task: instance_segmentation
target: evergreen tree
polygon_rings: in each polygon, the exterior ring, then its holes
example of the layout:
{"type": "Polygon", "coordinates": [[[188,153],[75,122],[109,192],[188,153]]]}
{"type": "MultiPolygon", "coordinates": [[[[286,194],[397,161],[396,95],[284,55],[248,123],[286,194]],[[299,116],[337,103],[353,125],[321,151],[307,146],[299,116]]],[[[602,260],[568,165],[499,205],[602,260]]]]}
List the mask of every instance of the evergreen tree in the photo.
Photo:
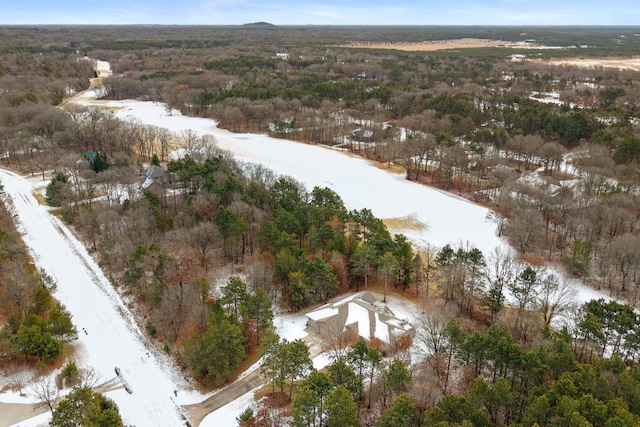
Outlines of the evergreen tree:
{"type": "Polygon", "coordinates": [[[391,363],[388,369],[384,373],[384,378],[385,384],[392,398],[397,395],[406,390],[411,380],[410,374],[404,362],[396,358],[391,363]]]}
{"type": "Polygon", "coordinates": [[[359,423],[357,415],[357,406],[348,390],[340,384],[327,395],[325,410],[326,417],[324,426],[329,427],[354,427],[359,426],[359,423]]]}
{"type": "Polygon", "coordinates": [[[247,286],[238,276],[234,276],[229,279],[227,284],[221,287],[221,291],[222,295],[220,299],[221,302],[235,318],[235,320],[239,320],[239,316],[241,311],[241,307],[245,306],[248,300],[247,286]]]}
{"type": "Polygon", "coordinates": [[[51,310],[48,316],[49,326],[51,333],[56,337],[64,342],[76,339],[77,337],[77,330],[71,320],[71,315],[64,305],[59,303],[53,310],[51,310]]]}
{"type": "Polygon", "coordinates": [[[421,416],[415,405],[405,393],[395,398],[389,408],[381,414],[380,418],[377,424],[378,427],[416,427],[421,425],[421,416]]]}
{"type": "Polygon", "coordinates": [[[267,378],[280,388],[280,392],[284,395],[284,388],[287,381],[290,383],[289,396],[289,400],[291,398],[295,381],[303,377],[309,373],[313,367],[309,354],[309,349],[307,345],[304,341],[298,339],[290,342],[285,339],[273,344],[267,351],[263,365],[267,378]]]}
{"type": "Polygon", "coordinates": [[[47,361],[57,358],[62,352],[62,343],[53,337],[48,327],[47,320],[34,314],[30,314],[24,324],[23,323],[19,328],[13,340],[21,353],[26,356],[34,356],[47,361]]]}
{"type": "Polygon", "coordinates": [[[269,330],[273,328],[273,316],[272,303],[267,292],[260,288],[257,288],[253,295],[248,296],[244,306],[244,310],[247,317],[251,319],[255,322],[257,335],[258,345],[260,342],[260,337],[269,330]]]}
{"type": "Polygon", "coordinates": [[[71,187],[67,176],[61,172],[57,172],[53,177],[51,181],[47,186],[45,192],[45,201],[51,206],[59,207],[64,205],[67,201],[71,200],[71,187]]]}
{"type": "Polygon", "coordinates": [[[347,362],[346,357],[339,357],[331,364],[327,368],[332,383],[336,385],[342,385],[352,394],[353,398],[359,400],[362,395],[363,383],[362,377],[357,375],[353,368],[347,362]]]}
{"type": "Polygon", "coordinates": [[[240,323],[232,317],[225,314],[219,304],[215,304],[212,308],[212,312],[207,328],[203,334],[196,334],[187,341],[184,352],[185,359],[192,370],[195,377],[200,379],[206,385],[214,383],[219,385],[227,381],[236,368],[239,362],[246,357],[246,337],[240,323]]]}
{"type": "Polygon", "coordinates": [[[117,407],[113,401],[94,391],[87,387],[81,387],[73,390],[68,396],[61,400],[57,407],[53,412],[52,419],[49,425],[52,427],[74,427],[78,426],[95,427],[120,427],[124,426],[117,407]]]}
{"type": "Polygon", "coordinates": [[[52,303],[53,299],[48,289],[44,286],[39,286],[36,290],[32,298],[30,310],[29,311],[40,316],[44,316],[46,312],[50,310],[52,303]]]}
{"type": "Polygon", "coordinates": [[[93,159],[90,163],[90,166],[93,171],[97,173],[108,169],[109,165],[106,153],[99,151],[96,151],[93,159]]]}
{"type": "Polygon", "coordinates": [[[292,427],[313,427],[322,425],[322,412],[320,408],[321,404],[321,400],[310,388],[302,386],[297,392],[293,401],[292,412],[293,420],[292,427]]]}

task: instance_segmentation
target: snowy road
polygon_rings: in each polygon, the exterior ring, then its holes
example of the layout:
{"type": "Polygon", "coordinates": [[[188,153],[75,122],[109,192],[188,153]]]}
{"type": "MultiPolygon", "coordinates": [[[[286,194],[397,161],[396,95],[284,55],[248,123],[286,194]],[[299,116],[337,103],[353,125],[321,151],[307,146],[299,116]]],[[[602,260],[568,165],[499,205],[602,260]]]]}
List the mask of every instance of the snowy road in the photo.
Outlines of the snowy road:
{"type": "Polygon", "coordinates": [[[16,174],[0,169],[0,182],[8,196],[16,217],[17,226],[38,267],[44,270],[58,282],[58,288],[54,295],[69,309],[79,333],[74,357],[81,366],[94,368],[104,382],[116,376],[114,368],[119,367],[134,393],[128,394],[123,388],[106,394],[118,404],[125,424],[140,427],[180,426],[184,423],[172,399],[176,378],[171,377],[171,363],[166,356],[154,354],[143,346],[144,337],[121,299],[84,247],[57,218],[47,212],[46,208],[39,205],[33,196],[30,182],[16,174]]]}

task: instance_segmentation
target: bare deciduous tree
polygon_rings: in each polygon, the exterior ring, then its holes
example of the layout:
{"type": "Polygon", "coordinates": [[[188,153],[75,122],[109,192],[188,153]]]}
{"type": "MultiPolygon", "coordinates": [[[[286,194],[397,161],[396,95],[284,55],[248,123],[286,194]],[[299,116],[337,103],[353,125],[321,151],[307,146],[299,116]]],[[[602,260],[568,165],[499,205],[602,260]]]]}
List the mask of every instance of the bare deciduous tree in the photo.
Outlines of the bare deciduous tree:
{"type": "Polygon", "coordinates": [[[509,251],[500,247],[496,247],[488,256],[484,271],[485,280],[488,286],[485,292],[485,299],[489,309],[493,317],[501,310],[504,304],[505,296],[505,289],[514,281],[516,274],[516,267],[509,251]]]}
{"type": "Polygon", "coordinates": [[[426,347],[430,355],[434,355],[442,351],[447,344],[446,333],[446,327],[450,319],[455,316],[457,311],[453,305],[448,305],[429,308],[427,308],[426,313],[415,321],[415,336],[416,340],[426,347]]]}
{"type": "Polygon", "coordinates": [[[94,367],[89,367],[87,368],[81,368],[79,371],[79,380],[78,387],[83,387],[94,388],[101,380],[100,374],[96,371],[94,367]]]}
{"type": "Polygon", "coordinates": [[[207,261],[207,257],[211,249],[213,249],[221,240],[221,235],[214,223],[203,221],[188,231],[187,242],[198,251],[200,258],[200,266],[206,269],[208,268],[207,261]]]}
{"type": "Polygon", "coordinates": [[[543,316],[545,326],[550,326],[551,322],[558,316],[562,315],[573,307],[577,290],[574,284],[567,277],[559,277],[552,273],[546,275],[541,282],[540,291],[537,297],[537,305],[539,310],[543,316]]]}
{"type": "Polygon", "coordinates": [[[31,371],[29,371],[26,364],[11,363],[5,367],[4,372],[10,382],[12,386],[17,388],[20,395],[24,394],[23,393],[23,389],[31,379],[33,375],[31,371]]]}
{"type": "Polygon", "coordinates": [[[46,376],[38,379],[31,387],[31,393],[38,401],[37,407],[46,407],[53,413],[58,400],[60,396],[60,390],[57,385],[53,376],[46,376]]]}

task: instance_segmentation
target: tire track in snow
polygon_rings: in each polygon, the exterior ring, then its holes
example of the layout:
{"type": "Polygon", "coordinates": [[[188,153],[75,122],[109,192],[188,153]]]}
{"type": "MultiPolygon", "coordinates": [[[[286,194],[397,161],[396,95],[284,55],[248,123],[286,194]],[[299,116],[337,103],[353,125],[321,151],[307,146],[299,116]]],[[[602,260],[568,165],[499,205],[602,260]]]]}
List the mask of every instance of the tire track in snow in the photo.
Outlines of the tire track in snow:
{"type": "Polygon", "coordinates": [[[73,316],[73,321],[79,330],[87,329],[87,334],[80,333],[77,343],[77,361],[82,365],[94,367],[100,376],[107,379],[114,377],[114,367],[119,366],[134,391],[131,395],[121,389],[108,392],[108,396],[118,404],[125,424],[133,424],[139,427],[179,426],[184,424],[171,397],[176,386],[156,354],[146,349],[142,343],[144,336],[133,320],[133,316],[82,243],[56,218],[37,202],[31,193],[31,187],[27,180],[14,173],[0,169],[0,180],[4,186],[8,207],[12,213],[18,230],[22,235],[36,265],[57,280],[58,288],[54,294],[69,310],[73,316]]]}

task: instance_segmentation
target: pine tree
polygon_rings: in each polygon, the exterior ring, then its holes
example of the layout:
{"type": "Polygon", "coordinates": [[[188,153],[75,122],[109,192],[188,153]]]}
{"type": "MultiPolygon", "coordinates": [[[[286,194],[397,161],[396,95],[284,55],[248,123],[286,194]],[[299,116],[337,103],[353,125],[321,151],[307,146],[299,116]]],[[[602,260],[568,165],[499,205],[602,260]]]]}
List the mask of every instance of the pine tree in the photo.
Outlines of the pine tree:
{"type": "Polygon", "coordinates": [[[260,288],[258,288],[254,293],[248,297],[244,307],[244,310],[249,318],[255,321],[257,330],[258,344],[260,344],[260,338],[264,333],[273,328],[273,316],[272,303],[267,292],[260,288]]]}
{"type": "Polygon", "coordinates": [[[404,362],[396,358],[391,363],[388,369],[384,374],[384,378],[387,389],[389,390],[392,397],[404,391],[411,380],[410,374],[404,362]]]}
{"type": "Polygon", "coordinates": [[[382,413],[377,425],[380,427],[410,427],[419,426],[421,423],[420,414],[415,405],[406,394],[403,394],[394,399],[389,409],[382,413]]]}
{"type": "Polygon", "coordinates": [[[319,397],[312,390],[307,387],[302,387],[297,392],[293,401],[292,412],[293,420],[292,427],[305,427],[321,425],[321,412],[320,408],[321,402],[319,397]]]}
{"type": "Polygon", "coordinates": [[[326,399],[325,414],[326,414],[325,425],[327,427],[352,427],[359,426],[359,423],[357,415],[357,406],[348,390],[339,384],[333,391],[329,393],[326,399]]]}
{"type": "Polygon", "coordinates": [[[71,198],[71,190],[68,178],[65,174],[58,172],[53,177],[51,181],[47,186],[45,192],[45,201],[51,206],[60,207],[68,200],[71,198]]]}
{"type": "Polygon", "coordinates": [[[205,385],[214,384],[221,384],[228,380],[240,361],[246,357],[246,338],[241,324],[232,317],[225,314],[220,305],[216,303],[212,307],[212,313],[206,330],[202,335],[198,334],[191,337],[186,344],[184,353],[186,361],[192,369],[194,376],[202,380],[205,385]]]}

